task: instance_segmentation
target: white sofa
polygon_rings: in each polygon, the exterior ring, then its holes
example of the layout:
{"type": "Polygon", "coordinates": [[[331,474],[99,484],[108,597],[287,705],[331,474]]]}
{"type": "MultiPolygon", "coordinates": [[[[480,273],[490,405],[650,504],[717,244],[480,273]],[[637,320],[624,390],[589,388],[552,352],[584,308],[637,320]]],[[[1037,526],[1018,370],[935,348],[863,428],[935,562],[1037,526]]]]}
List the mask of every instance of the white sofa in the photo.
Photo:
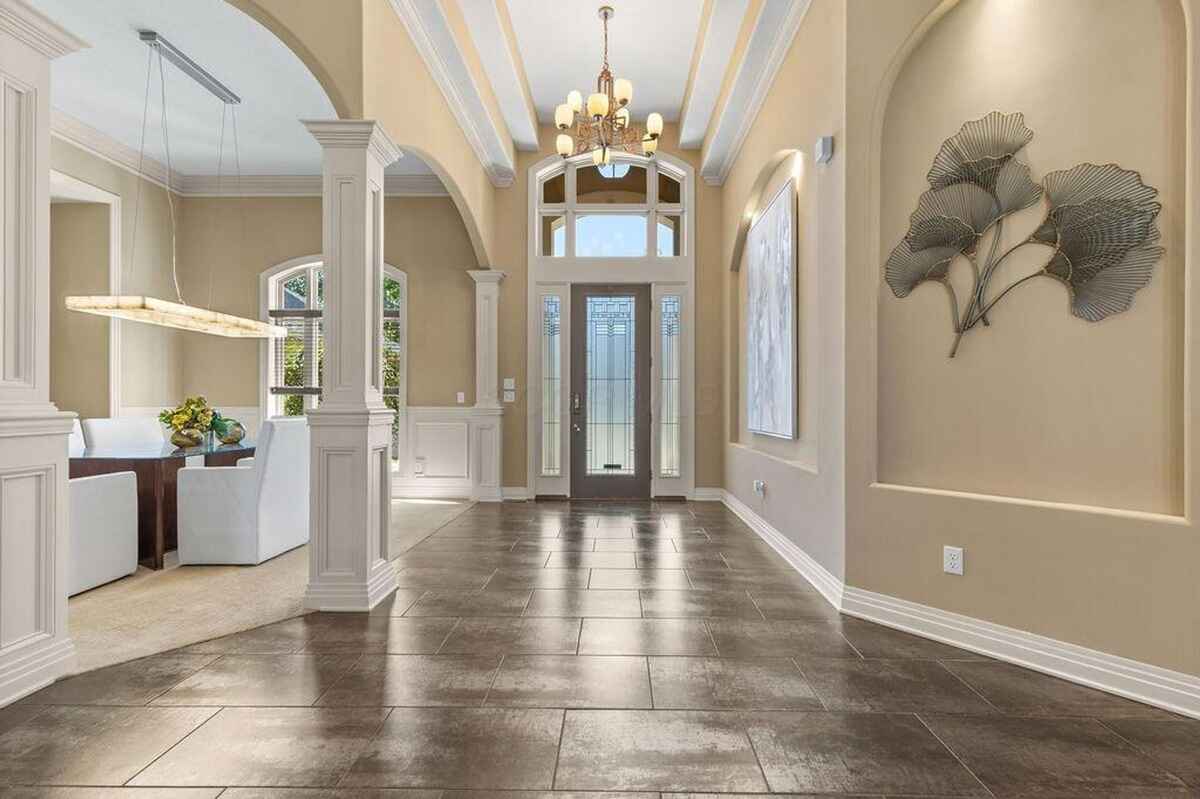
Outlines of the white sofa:
{"type": "Polygon", "coordinates": [[[263,423],[256,444],[255,458],[249,464],[232,467],[182,468],[177,475],[177,514],[179,563],[184,564],[257,564],[309,542],[309,433],[306,418],[273,418],[263,423]]]}
{"type": "MultiPolygon", "coordinates": [[[[137,483],[133,471],[69,479],[69,503],[68,595],[73,595],[126,576],[137,571],[138,528],[137,483]]],[[[70,455],[77,455],[84,450],[84,439],[80,422],[76,420],[68,442],[70,455]]]]}

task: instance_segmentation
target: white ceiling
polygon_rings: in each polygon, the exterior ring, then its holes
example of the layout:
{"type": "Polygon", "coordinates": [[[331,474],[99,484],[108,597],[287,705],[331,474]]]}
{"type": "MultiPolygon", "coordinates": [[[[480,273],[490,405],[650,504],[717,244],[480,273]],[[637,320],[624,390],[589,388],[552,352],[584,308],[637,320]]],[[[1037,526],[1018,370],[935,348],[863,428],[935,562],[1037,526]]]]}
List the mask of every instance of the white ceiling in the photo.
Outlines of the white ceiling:
{"type": "MultiPolygon", "coordinates": [[[[609,61],[614,77],[631,79],[634,87],[632,114],[638,120],[655,110],[672,122],[679,118],[703,10],[704,0],[606,0],[616,11],[609,24],[609,61]]],[[[602,24],[597,14],[602,0],[506,0],[533,101],[540,121],[552,122],[555,105],[564,102],[570,89],[579,89],[585,96],[594,89],[602,58],[602,24]]]]}
{"type": "MultiPolygon", "coordinates": [[[[300,60],[269,31],[222,0],[29,0],[34,7],[89,43],[91,47],[52,62],[52,106],[134,150],[139,148],[146,84],[148,46],[138,40],[137,29],[155,29],[242,98],[237,114],[242,173],[249,175],[320,174],[320,147],[298,120],[335,118],[335,111],[320,85],[300,60]]],[[[216,175],[222,111],[219,100],[164,60],[172,167],[184,175],[216,175]]],[[[155,63],[146,140],[146,155],[165,163],[159,115],[158,77],[155,63]]],[[[429,167],[408,153],[388,170],[389,174],[429,174],[429,167]]],[[[226,130],[224,174],[232,174],[233,149],[230,128],[226,130]]]]}

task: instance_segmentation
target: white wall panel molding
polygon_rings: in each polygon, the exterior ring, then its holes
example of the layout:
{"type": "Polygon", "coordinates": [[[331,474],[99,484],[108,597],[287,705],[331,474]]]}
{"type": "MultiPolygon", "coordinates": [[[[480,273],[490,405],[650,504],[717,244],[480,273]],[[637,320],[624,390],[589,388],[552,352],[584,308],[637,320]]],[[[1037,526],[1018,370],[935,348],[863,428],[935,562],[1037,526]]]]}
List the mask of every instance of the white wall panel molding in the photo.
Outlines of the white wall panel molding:
{"type": "Polygon", "coordinates": [[[481,91],[474,79],[448,21],[440,0],[390,0],[392,7],[403,23],[468,141],[493,185],[500,188],[511,186],[515,176],[515,163],[510,146],[512,142],[507,133],[499,127],[489,112],[481,91]]]}
{"type": "Polygon", "coordinates": [[[69,671],[74,654],[67,626],[67,439],[74,414],[60,413],[49,400],[49,127],[50,58],[76,50],[84,44],[26,5],[14,0],[0,0],[0,231],[0,355],[0,707],[44,686],[69,671]]]}
{"type": "Polygon", "coordinates": [[[741,62],[738,66],[724,106],[719,110],[700,169],[701,176],[709,185],[722,185],[770,90],[812,0],[764,0],[741,62]]]}
{"type": "Polygon", "coordinates": [[[513,38],[505,0],[458,0],[474,45],[487,72],[493,91],[505,117],[505,121],[516,148],[525,151],[538,151],[538,122],[520,56],[513,38]]]}
{"type": "MultiPolygon", "coordinates": [[[[832,605],[843,613],[1038,671],[1195,718],[1200,718],[1200,676],[1186,674],[998,624],[846,585],[779,531],[728,491],[720,490],[720,499],[822,594],[832,605]]],[[[697,495],[714,496],[713,489],[697,489],[697,495]]]]}
{"type": "Polygon", "coordinates": [[[712,3],[687,95],[680,119],[680,147],[684,149],[701,149],[719,98],[723,82],[750,0],[721,0],[712,3]]]}
{"type": "Polygon", "coordinates": [[[416,497],[467,498],[480,501],[501,501],[506,490],[500,484],[502,457],[502,409],[465,406],[409,406],[401,414],[402,434],[398,454],[398,473],[392,487],[394,497],[416,497]]]}

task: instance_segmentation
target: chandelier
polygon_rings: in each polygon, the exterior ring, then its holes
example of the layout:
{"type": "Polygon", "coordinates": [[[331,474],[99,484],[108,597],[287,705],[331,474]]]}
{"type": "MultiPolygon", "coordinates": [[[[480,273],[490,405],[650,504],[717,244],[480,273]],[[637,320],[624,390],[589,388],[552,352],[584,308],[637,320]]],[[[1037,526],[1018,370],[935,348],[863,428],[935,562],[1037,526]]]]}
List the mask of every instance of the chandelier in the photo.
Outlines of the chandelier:
{"type": "Polygon", "coordinates": [[[611,6],[601,6],[598,12],[603,24],[603,63],[597,79],[596,92],[589,95],[584,106],[582,94],[576,90],[569,92],[566,103],[558,105],[555,112],[555,123],[560,132],[556,140],[556,151],[564,158],[590,152],[595,166],[610,164],[612,150],[651,156],[656,152],[663,125],[662,116],[658,113],[649,114],[644,131],[631,123],[629,107],[633,91],[632,83],[626,79],[613,79],[608,60],[608,21],[615,13],[611,6]],[[566,132],[574,126],[573,134],[566,132]]]}

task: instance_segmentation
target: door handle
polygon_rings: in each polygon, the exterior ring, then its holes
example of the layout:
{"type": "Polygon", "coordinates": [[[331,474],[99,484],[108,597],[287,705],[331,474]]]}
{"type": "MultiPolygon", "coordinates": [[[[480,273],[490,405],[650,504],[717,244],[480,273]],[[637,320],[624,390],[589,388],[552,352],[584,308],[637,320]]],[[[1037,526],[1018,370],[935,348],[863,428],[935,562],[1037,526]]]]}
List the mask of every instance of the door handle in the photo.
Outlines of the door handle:
{"type": "Polygon", "coordinates": [[[581,433],[581,429],[578,423],[572,423],[572,428],[573,432],[577,433],[581,433]]]}
{"type": "Polygon", "coordinates": [[[581,411],[581,402],[579,393],[574,393],[572,401],[572,412],[575,414],[579,414],[581,411]]]}

